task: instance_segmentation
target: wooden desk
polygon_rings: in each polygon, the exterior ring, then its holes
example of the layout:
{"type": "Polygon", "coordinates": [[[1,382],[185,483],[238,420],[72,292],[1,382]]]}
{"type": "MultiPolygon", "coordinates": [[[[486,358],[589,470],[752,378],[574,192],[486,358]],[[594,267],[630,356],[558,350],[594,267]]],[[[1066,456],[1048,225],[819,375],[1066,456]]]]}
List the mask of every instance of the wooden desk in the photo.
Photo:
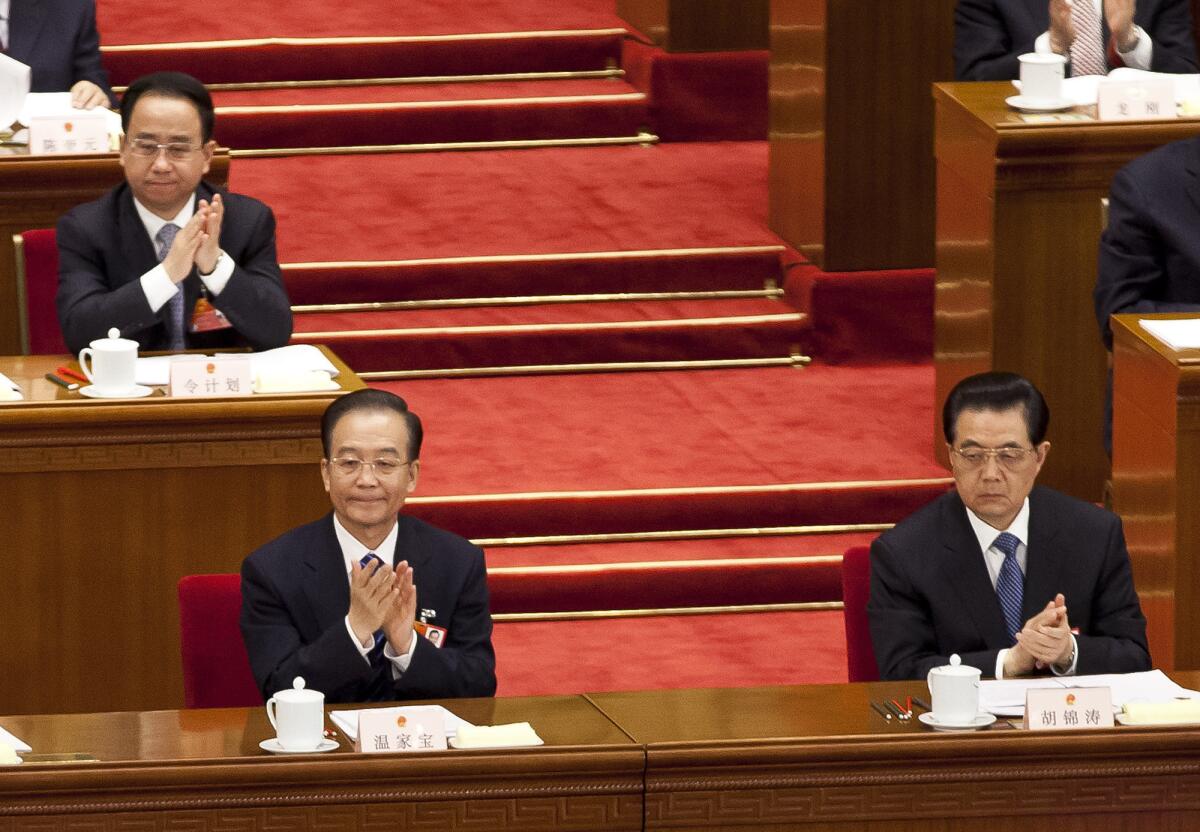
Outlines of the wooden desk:
{"type": "Polygon", "coordinates": [[[933,107],[928,95],[931,82],[953,78],[953,0],[771,0],[770,135],[770,227],[827,272],[932,266],[934,259],[933,107]]]}
{"type": "Polygon", "coordinates": [[[1092,293],[1096,278],[1098,241],[1102,226],[1100,200],[1107,195],[1112,175],[1124,164],[1158,146],[1200,133],[1200,120],[1113,123],[1087,122],[1029,124],[1003,103],[1012,86],[1000,82],[935,84],[937,181],[937,277],[935,315],[936,398],[939,413],[933,428],[934,447],[944,465],[946,461],[939,408],[954,383],[971,374],[991,369],[1015,371],[1029,377],[1046,395],[1052,414],[1049,437],[1054,445],[1039,481],[1087,500],[1100,500],[1109,465],[1101,440],[1106,360],[1093,310],[1092,293]]]}
{"type": "MultiPolygon", "coordinates": [[[[599,694],[589,696],[601,710],[646,748],[646,829],[697,830],[766,829],[893,832],[953,829],[977,832],[1033,829],[1040,819],[1065,832],[1093,832],[1097,829],[1157,830],[1200,826],[1200,729],[1118,729],[1048,736],[1008,728],[969,734],[935,734],[918,723],[886,723],[868,707],[872,699],[927,692],[922,682],[599,694]]],[[[1176,676],[1185,687],[1200,684],[1200,673],[1176,676]]]]}
{"type": "Polygon", "coordinates": [[[658,45],[670,52],[696,52],[746,50],[764,50],[768,48],[768,0],[616,0],[617,14],[634,27],[650,37],[658,45]]]}
{"type": "Polygon", "coordinates": [[[1157,665],[1167,668],[1200,669],[1200,473],[1200,350],[1176,352],[1138,326],[1139,318],[1183,318],[1187,315],[1120,315],[1114,317],[1114,400],[1113,489],[1114,508],[1122,517],[1142,607],[1147,617],[1151,652],[1157,665]]]}
{"type": "MultiPolygon", "coordinates": [[[[346,747],[321,755],[272,756],[258,748],[258,742],[274,735],[261,709],[227,709],[51,716],[4,717],[0,723],[39,752],[87,752],[101,762],[51,766],[28,763],[0,771],[0,830],[157,829],[221,830],[320,829],[329,832],[369,830],[572,831],[641,830],[644,752],[580,696],[520,699],[458,700],[444,704],[476,725],[531,720],[547,747],[504,751],[447,752],[413,756],[351,754],[346,747]]],[[[91,688],[100,691],[111,677],[96,674],[91,688]]]]}
{"type": "MultiPolygon", "coordinates": [[[[19,335],[19,309],[16,282],[15,252],[12,236],[28,230],[54,227],[60,215],[76,205],[97,198],[122,181],[123,177],[116,153],[95,155],[59,156],[0,155],[0,355],[16,355],[22,350],[19,335]]],[[[221,187],[227,185],[229,162],[228,149],[220,148],[215,154],[206,180],[221,187]]]]}
{"type": "MultiPolygon", "coordinates": [[[[237,571],[244,556],[265,541],[330,509],[319,475],[319,417],[336,393],[181,401],[157,395],[143,400],[95,401],[52,385],[42,375],[68,359],[50,356],[0,358],[0,370],[22,386],[29,401],[0,404],[0,525],[5,553],[0,571],[5,613],[0,632],[0,712],[141,709],[182,705],[176,582],[185,574],[237,571]]],[[[365,385],[333,355],[344,391],[365,385]]]]}

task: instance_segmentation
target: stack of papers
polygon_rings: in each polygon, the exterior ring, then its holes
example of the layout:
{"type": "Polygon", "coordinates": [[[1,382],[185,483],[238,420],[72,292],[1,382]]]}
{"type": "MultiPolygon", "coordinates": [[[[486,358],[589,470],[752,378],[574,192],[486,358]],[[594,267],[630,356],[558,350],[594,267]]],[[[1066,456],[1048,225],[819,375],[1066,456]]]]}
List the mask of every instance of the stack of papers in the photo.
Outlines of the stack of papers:
{"type": "Polygon", "coordinates": [[[0,727],[0,741],[11,747],[19,753],[27,753],[33,751],[30,746],[7,731],[2,727],[0,727]]]}
{"type": "Polygon", "coordinates": [[[82,112],[98,113],[105,115],[106,129],[110,136],[119,136],[122,132],[121,119],[118,113],[101,106],[90,111],[82,111],[71,106],[71,92],[57,92],[53,93],[28,93],[16,121],[27,127],[35,117],[54,116],[74,117],[82,112]]]}
{"type": "Polygon", "coordinates": [[[539,737],[528,722],[492,726],[460,726],[457,736],[448,741],[450,746],[457,749],[511,748],[539,746],[544,744],[543,740],[539,737]]]}
{"type": "Polygon", "coordinates": [[[1142,328],[1175,350],[1194,349],[1200,348],[1200,318],[1186,319],[1161,320],[1157,319],[1142,319],[1138,322],[1142,328]]]}
{"type": "Polygon", "coordinates": [[[1027,690],[1045,688],[1106,687],[1111,688],[1114,711],[1120,711],[1128,703],[1152,703],[1167,702],[1177,699],[1200,699],[1200,692],[1185,689],[1171,680],[1160,669],[1138,673],[1061,677],[984,681],[980,683],[980,708],[998,716],[1017,717],[1024,715],[1025,695],[1027,690]]]}
{"type": "MultiPolygon", "coordinates": [[[[308,344],[295,344],[263,352],[250,354],[253,374],[256,380],[261,378],[270,379],[292,376],[296,376],[309,380],[314,386],[299,388],[303,390],[316,389],[336,389],[336,384],[331,385],[330,380],[338,375],[338,370],[316,346],[308,344]],[[307,375],[314,371],[322,373],[323,378],[307,375]]],[[[148,386],[166,386],[170,380],[170,363],[179,356],[138,357],[135,373],[137,384],[148,386]]],[[[191,360],[200,357],[195,355],[180,356],[191,360]]]]}
{"type": "Polygon", "coordinates": [[[0,372],[0,401],[15,401],[23,399],[19,386],[5,375],[0,372]]]}

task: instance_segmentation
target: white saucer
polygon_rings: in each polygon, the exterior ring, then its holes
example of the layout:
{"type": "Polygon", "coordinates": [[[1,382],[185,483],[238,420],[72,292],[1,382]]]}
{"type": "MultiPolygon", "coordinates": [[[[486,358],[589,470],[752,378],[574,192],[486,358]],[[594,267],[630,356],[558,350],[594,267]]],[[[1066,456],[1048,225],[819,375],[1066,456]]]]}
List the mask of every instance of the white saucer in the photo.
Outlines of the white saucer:
{"type": "Polygon", "coordinates": [[[142,398],[150,395],[154,392],[152,387],[136,385],[117,394],[105,392],[100,392],[95,385],[89,385],[82,388],[78,391],[81,395],[91,398],[122,399],[142,398]]]}
{"type": "Polygon", "coordinates": [[[937,720],[931,712],[925,712],[918,715],[918,719],[923,723],[937,730],[951,731],[976,730],[986,727],[996,722],[997,718],[993,713],[980,713],[973,720],[964,723],[958,722],[950,723],[937,720]]]}
{"type": "Polygon", "coordinates": [[[1023,112],[1034,113],[1048,113],[1066,110],[1074,106],[1074,102],[1066,98],[1051,99],[1033,98],[1022,95],[1015,95],[1005,99],[1005,103],[1014,108],[1023,112]]]}
{"type": "Polygon", "coordinates": [[[259,747],[266,751],[276,754],[292,754],[319,753],[329,751],[339,747],[338,741],[330,739],[323,739],[317,747],[312,749],[300,750],[284,749],[279,743],[277,738],[272,738],[260,742],[259,747]]]}

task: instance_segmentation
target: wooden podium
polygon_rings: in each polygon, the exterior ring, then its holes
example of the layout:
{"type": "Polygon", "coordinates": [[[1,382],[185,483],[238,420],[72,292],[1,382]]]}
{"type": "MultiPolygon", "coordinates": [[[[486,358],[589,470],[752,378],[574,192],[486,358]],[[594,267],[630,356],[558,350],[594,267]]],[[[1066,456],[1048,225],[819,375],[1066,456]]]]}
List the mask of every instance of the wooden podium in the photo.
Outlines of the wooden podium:
{"type": "MultiPolygon", "coordinates": [[[[27,401],[0,404],[0,526],[5,554],[0,571],[5,616],[0,632],[0,713],[166,708],[183,705],[176,582],[187,573],[237,572],[243,557],[259,544],[330,509],[319,475],[321,413],[339,392],[175,401],[160,394],[140,400],[91,400],[53,385],[42,376],[69,359],[49,356],[0,359],[0,371],[22,386],[27,401]]],[[[343,392],[365,385],[333,354],[343,392]]]]}
{"type": "MultiPolygon", "coordinates": [[[[1200,120],[1106,123],[1091,120],[1030,123],[1003,102],[1014,90],[1009,83],[935,84],[937,181],[937,276],[935,310],[936,401],[941,405],[952,386],[967,375],[991,369],[1018,372],[1030,378],[1044,392],[1051,410],[1049,438],[1054,445],[1039,481],[1085,500],[1100,500],[1109,465],[1102,443],[1103,399],[1106,381],[1106,359],[1093,309],[1092,293],[1096,278],[1098,241],[1102,226],[1101,202],[1116,171],[1128,161],[1170,141],[1200,133],[1200,120]]],[[[933,427],[934,446],[942,463],[947,463],[939,415],[933,427]]]]}
{"type": "MultiPolygon", "coordinates": [[[[0,355],[14,355],[21,352],[19,329],[19,308],[13,235],[34,229],[54,227],[59,216],[74,206],[97,198],[124,179],[117,153],[95,155],[56,156],[0,155],[0,355]]],[[[228,182],[229,159],[228,149],[220,148],[214,156],[206,180],[223,188],[228,182]]]]}
{"type": "Polygon", "coordinates": [[[1122,517],[1140,599],[1148,624],[1151,654],[1157,667],[1169,669],[1200,669],[1200,350],[1175,351],[1139,326],[1142,318],[1169,319],[1195,317],[1184,315],[1118,315],[1113,318],[1114,347],[1113,506],[1122,517]]]}
{"type": "Polygon", "coordinates": [[[928,267],[934,263],[933,107],[928,92],[931,82],[952,78],[953,0],[771,0],[770,137],[770,223],[773,230],[827,272],[928,267]]]}

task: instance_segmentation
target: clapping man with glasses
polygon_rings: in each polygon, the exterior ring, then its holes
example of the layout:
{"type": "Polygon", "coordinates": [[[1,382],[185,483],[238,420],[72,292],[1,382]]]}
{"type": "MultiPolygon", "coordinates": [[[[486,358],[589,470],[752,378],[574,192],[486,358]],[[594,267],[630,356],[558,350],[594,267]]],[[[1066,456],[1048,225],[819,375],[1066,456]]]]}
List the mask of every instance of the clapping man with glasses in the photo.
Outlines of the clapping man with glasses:
{"type": "Polygon", "coordinates": [[[255,551],[243,561],[241,627],[254,676],[265,698],[288,687],[298,675],[332,702],[384,701],[493,695],[496,687],[484,553],[466,540],[400,512],[418,480],[422,425],[400,397],[378,389],[354,391],[334,401],[323,414],[321,475],[334,510],[321,519],[288,532],[255,551]]]}
{"type": "Polygon", "coordinates": [[[266,349],[284,345],[290,337],[293,322],[276,255],[274,215],[265,204],[246,196],[219,192],[201,179],[208,172],[216,144],[212,138],[214,114],[210,95],[198,80],[182,73],[164,72],[142,77],[131,84],[122,99],[121,112],[124,134],[119,157],[126,181],[97,200],[72,209],[59,220],[56,234],[59,252],[58,318],[68,348],[74,353],[115,327],[145,350],[175,350],[243,346],[266,349]]]}
{"type": "Polygon", "coordinates": [[[882,679],[924,679],[931,668],[946,664],[950,655],[958,653],[964,662],[998,678],[1044,673],[1077,674],[1134,672],[1151,668],[1144,619],[1138,602],[1120,520],[1108,511],[1034,483],[1051,447],[1046,438],[1050,412],[1040,392],[1028,380],[1011,373],[990,372],[965,378],[949,393],[943,409],[943,422],[956,488],[895,526],[872,543],[869,615],[873,646],[882,679]]]}

